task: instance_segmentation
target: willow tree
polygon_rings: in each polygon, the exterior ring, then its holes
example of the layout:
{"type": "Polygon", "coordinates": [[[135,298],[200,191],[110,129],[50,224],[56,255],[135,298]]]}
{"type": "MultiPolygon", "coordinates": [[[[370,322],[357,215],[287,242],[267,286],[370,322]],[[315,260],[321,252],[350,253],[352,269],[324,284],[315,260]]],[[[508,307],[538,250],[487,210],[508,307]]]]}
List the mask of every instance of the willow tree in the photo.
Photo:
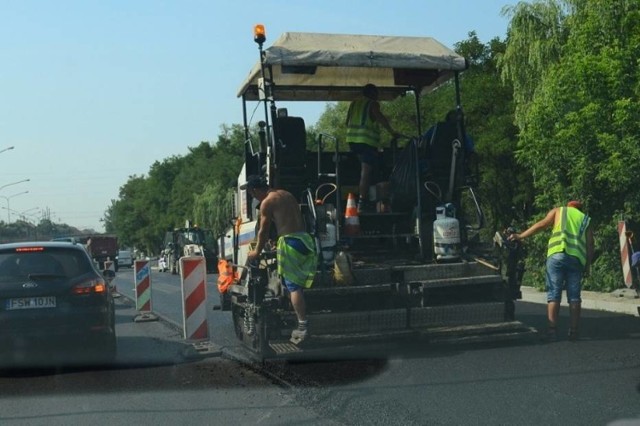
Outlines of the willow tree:
{"type": "Polygon", "coordinates": [[[568,37],[568,30],[565,24],[570,3],[559,0],[542,0],[531,3],[520,2],[512,6],[505,6],[502,11],[503,16],[509,17],[510,21],[507,31],[507,46],[504,52],[498,59],[498,66],[501,70],[502,79],[513,87],[513,95],[516,105],[515,115],[517,124],[520,128],[524,128],[524,118],[536,91],[545,77],[550,71],[549,66],[559,61],[563,47],[568,37]]]}

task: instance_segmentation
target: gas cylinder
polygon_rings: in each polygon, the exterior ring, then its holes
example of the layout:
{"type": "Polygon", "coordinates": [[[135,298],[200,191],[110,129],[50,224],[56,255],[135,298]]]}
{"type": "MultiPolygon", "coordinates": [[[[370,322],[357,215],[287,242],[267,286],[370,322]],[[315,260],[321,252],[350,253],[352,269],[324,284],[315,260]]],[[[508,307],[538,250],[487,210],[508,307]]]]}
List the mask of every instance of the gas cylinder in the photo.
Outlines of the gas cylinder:
{"type": "Polygon", "coordinates": [[[434,252],[437,260],[453,260],[459,258],[460,255],[461,243],[459,222],[455,217],[455,209],[451,203],[436,207],[436,219],[433,224],[434,234],[434,252]]]}
{"type": "Polygon", "coordinates": [[[322,253],[323,259],[325,263],[329,263],[333,262],[334,258],[334,252],[336,244],[336,225],[331,222],[326,222],[326,231],[320,234],[320,248],[322,253]]]}
{"type": "Polygon", "coordinates": [[[349,255],[343,251],[339,251],[336,256],[334,263],[334,280],[337,285],[343,285],[345,286],[352,285],[354,280],[351,270],[352,261],[349,255]]]}

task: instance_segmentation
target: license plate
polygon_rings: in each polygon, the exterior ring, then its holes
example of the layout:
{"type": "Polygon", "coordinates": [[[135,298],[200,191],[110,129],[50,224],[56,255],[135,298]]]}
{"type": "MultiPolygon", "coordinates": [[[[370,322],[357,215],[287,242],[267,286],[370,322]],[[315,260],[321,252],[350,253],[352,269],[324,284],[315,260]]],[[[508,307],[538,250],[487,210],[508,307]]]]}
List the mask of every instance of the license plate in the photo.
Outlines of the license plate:
{"type": "Polygon", "coordinates": [[[56,296],[47,296],[45,297],[34,297],[18,298],[8,299],[6,302],[6,310],[36,309],[45,308],[52,308],[56,307],[56,296]]]}

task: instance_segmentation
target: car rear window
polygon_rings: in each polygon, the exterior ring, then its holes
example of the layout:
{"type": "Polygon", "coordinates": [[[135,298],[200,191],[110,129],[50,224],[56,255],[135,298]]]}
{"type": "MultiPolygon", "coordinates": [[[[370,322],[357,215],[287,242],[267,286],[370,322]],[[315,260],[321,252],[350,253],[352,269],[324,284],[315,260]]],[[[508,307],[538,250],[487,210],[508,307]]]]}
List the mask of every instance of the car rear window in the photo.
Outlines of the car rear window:
{"type": "Polygon", "coordinates": [[[92,266],[86,254],[79,250],[75,249],[39,247],[20,251],[14,250],[0,252],[0,279],[19,276],[27,276],[30,274],[47,274],[63,276],[69,278],[85,274],[93,270],[92,266]]]}

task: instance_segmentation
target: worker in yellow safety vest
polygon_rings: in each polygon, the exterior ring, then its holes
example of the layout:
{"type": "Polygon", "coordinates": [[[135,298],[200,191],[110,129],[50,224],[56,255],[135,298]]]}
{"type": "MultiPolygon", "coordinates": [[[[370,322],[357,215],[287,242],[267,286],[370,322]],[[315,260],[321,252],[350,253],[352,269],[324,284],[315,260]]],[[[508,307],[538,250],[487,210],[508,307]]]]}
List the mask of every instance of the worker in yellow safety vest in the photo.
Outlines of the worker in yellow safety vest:
{"type": "Polygon", "coordinates": [[[372,172],[380,161],[379,151],[382,147],[381,141],[380,126],[384,127],[393,137],[403,136],[391,127],[387,118],[382,114],[378,100],[378,88],[372,84],[368,84],[363,87],[362,98],[352,101],[347,114],[346,123],[347,128],[346,139],[351,151],[357,155],[361,164],[361,172],[359,184],[359,191],[358,212],[373,210],[373,205],[369,200],[368,195],[372,172]]]}
{"type": "Polygon", "coordinates": [[[594,251],[594,244],[593,233],[590,224],[590,217],[583,212],[583,207],[581,201],[571,201],[564,207],[557,207],[549,211],[545,217],[520,234],[511,234],[509,240],[520,240],[552,227],[552,233],[548,243],[546,267],[547,308],[548,324],[547,336],[551,341],[557,337],[557,324],[563,287],[565,287],[570,308],[570,322],[569,337],[572,341],[577,339],[581,307],[581,281],[583,276],[589,273],[594,251]]]}

